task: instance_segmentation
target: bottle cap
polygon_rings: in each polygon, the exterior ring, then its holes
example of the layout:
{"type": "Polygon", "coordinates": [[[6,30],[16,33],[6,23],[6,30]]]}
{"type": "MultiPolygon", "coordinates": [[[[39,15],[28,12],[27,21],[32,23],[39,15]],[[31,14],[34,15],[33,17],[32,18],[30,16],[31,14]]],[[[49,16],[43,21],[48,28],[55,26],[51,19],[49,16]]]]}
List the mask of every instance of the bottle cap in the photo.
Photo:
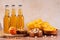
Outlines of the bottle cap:
{"type": "Polygon", "coordinates": [[[23,5],[19,5],[17,6],[21,6],[23,5]]]}
{"type": "Polygon", "coordinates": [[[5,5],[5,7],[8,7],[10,5],[5,5]]]}
{"type": "Polygon", "coordinates": [[[14,6],[16,5],[11,5],[14,6]]]}

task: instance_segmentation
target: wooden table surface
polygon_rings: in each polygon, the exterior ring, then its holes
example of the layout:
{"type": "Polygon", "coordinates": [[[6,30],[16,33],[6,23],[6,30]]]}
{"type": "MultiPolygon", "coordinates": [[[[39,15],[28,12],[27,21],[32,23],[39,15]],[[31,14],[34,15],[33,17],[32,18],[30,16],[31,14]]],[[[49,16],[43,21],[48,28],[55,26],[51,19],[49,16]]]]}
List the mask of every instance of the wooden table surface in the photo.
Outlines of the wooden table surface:
{"type": "Polygon", "coordinates": [[[8,37],[6,38],[0,37],[0,40],[60,40],[60,31],[57,32],[59,33],[55,36],[51,35],[52,36],[47,36],[45,35],[41,37],[35,37],[37,36],[33,37],[8,37]]]}

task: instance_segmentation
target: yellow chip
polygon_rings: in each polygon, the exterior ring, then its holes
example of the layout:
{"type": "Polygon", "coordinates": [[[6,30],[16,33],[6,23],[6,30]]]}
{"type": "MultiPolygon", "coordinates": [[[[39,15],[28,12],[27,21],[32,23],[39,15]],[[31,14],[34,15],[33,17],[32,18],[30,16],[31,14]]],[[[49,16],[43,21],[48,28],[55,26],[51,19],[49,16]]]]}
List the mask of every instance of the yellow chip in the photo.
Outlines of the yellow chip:
{"type": "Polygon", "coordinates": [[[56,28],[52,27],[54,26],[49,25],[48,27],[44,28],[44,31],[56,31],[56,28]]]}
{"type": "Polygon", "coordinates": [[[44,28],[49,26],[47,25],[51,25],[47,22],[44,22],[40,25],[44,28]]]}
{"type": "Polygon", "coordinates": [[[42,29],[41,25],[37,24],[34,25],[35,27],[36,28],[42,29]]]}
{"type": "Polygon", "coordinates": [[[41,19],[37,19],[36,22],[40,24],[43,22],[41,19]]]}

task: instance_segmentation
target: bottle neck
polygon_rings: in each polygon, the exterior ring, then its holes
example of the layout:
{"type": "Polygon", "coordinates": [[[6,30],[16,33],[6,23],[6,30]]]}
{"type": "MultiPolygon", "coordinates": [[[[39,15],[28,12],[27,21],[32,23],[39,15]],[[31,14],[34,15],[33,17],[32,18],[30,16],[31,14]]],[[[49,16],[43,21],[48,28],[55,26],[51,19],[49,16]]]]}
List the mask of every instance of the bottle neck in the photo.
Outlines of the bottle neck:
{"type": "Polygon", "coordinates": [[[12,16],[13,16],[17,15],[15,13],[15,9],[12,9],[12,16]]]}
{"type": "Polygon", "coordinates": [[[5,16],[9,16],[9,9],[5,9],[5,16]]]}
{"type": "Polygon", "coordinates": [[[18,15],[23,15],[22,12],[22,10],[20,9],[18,9],[18,15]]]}

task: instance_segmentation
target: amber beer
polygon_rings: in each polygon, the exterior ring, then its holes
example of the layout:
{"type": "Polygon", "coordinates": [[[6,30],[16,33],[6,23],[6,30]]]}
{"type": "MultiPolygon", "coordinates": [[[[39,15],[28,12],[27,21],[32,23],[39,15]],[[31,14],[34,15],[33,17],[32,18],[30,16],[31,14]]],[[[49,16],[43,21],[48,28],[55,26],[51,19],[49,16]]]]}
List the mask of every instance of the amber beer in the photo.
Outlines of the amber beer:
{"type": "Polygon", "coordinates": [[[10,27],[12,27],[16,28],[17,24],[16,26],[17,23],[17,19],[16,14],[15,5],[12,5],[12,9],[10,21],[10,27]]]}
{"type": "Polygon", "coordinates": [[[24,28],[24,18],[21,7],[23,5],[19,5],[18,13],[17,20],[17,29],[19,30],[23,30],[24,28]]]}
{"type": "Polygon", "coordinates": [[[5,5],[5,15],[3,21],[4,29],[4,33],[10,33],[8,31],[10,26],[10,22],[9,11],[9,5],[5,5]]]}

